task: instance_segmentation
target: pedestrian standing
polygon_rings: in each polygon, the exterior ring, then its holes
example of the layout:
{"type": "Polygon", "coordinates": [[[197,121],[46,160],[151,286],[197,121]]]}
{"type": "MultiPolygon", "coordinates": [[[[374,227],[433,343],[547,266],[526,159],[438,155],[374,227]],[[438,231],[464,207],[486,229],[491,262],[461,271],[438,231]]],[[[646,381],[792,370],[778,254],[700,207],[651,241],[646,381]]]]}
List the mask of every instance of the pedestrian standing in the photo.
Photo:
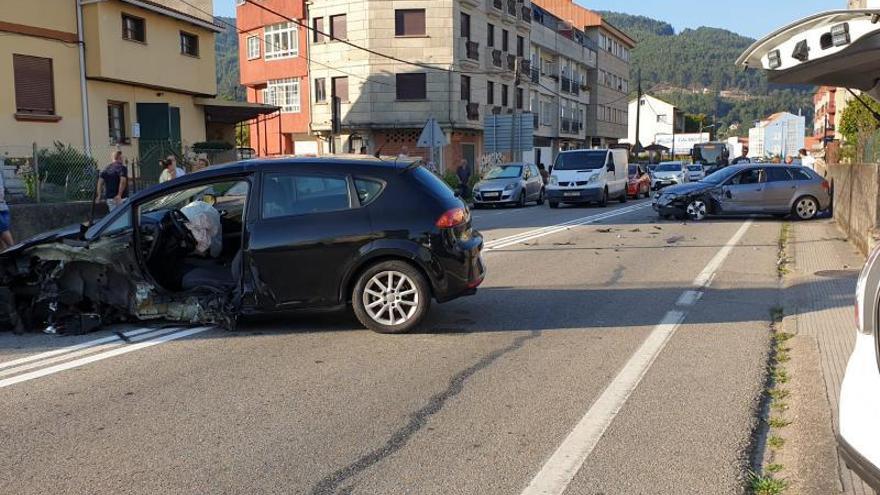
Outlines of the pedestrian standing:
{"type": "Polygon", "coordinates": [[[462,198],[466,197],[468,189],[470,177],[471,176],[467,160],[461,158],[456,174],[460,182],[460,195],[462,198]]]}
{"type": "Polygon", "coordinates": [[[538,166],[539,173],[542,179],[542,181],[545,186],[548,184],[550,175],[546,169],[543,163],[539,163],[538,166]]]}
{"type": "Polygon", "coordinates": [[[810,155],[806,149],[801,149],[799,152],[801,159],[801,165],[814,171],[815,171],[815,158],[810,155]]]}
{"type": "Polygon", "coordinates": [[[173,155],[169,155],[164,162],[160,161],[160,165],[164,168],[160,175],[159,182],[162,183],[181,177],[185,175],[185,171],[177,165],[176,157],[173,155]]]}
{"type": "Polygon", "coordinates": [[[746,145],[742,147],[741,155],[733,160],[731,164],[736,165],[742,163],[746,163],[746,164],[750,162],[750,158],[748,157],[749,149],[746,145]]]}
{"type": "Polygon", "coordinates": [[[208,159],[204,157],[199,157],[193,167],[191,172],[197,172],[205,169],[210,166],[208,159]]]}
{"type": "Polygon", "coordinates": [[[0,169],[0,252],[14,245],[14,241],[11,232],[11,223],[9,207],[5,200],[5,182],[2,171],[0,169]]]}
{"type": "Polygon", "coordinates": [[[793,165],[794,163],[794,157],[789,155],[785,157],[785,162],[783,162],[787,165],[793,165]]]}
{"type": "Polygon", "coordinates": [[[100,174],[97,185],[95,202],[98,203],[105,201],[110,212],[120,205],[127,196],[128,176],[128,171],[123,161],[123,153],[118,150],[112,153],[112,161],[100,174]]]}

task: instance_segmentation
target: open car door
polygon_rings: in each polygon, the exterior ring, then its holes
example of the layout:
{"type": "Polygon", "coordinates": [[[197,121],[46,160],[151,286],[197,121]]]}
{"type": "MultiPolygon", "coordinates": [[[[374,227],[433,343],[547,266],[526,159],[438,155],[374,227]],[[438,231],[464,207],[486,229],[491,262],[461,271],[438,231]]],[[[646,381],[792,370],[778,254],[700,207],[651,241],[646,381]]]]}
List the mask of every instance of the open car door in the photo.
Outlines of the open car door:
{"type": "Polygon", "coordinates": [[[770,83],[823,85],[859,89],[880,100],[880,14],[879,9],[854,9],[829,11],[811,16],[782,28],[753,44],[737,61],[737,65],[747,68],[765,69],[770,83]]]}

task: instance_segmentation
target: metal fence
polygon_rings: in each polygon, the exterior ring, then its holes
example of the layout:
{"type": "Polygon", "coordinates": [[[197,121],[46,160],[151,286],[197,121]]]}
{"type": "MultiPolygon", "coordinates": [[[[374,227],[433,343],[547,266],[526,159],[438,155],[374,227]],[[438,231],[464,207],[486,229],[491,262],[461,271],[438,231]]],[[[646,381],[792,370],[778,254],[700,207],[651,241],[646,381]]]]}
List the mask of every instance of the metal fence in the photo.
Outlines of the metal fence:
{"type": "Polygon", "coordinates": [[[51,203],[92,200],[95,196],[97,183],[101,170],[111,162],[113,153],[118,150],[123,151],[123,160],[128,168],[129,178],[129,194],[134,193],[158,183],[162,168],[159,161],[170,156],[176,157],[179,166],[189,173],[198,169],[206,163],[198,159],[207,160],[208,166],[237,160],[236,149],[212,148],[178,142],[142,140],[134,152],[134,147],[96,146],[86,151],[83,147],[57,142],[47,146],[34,144],[20,145],[0,145],[0,171],[3,175],[7,201],[14,203],[51,203]]]}

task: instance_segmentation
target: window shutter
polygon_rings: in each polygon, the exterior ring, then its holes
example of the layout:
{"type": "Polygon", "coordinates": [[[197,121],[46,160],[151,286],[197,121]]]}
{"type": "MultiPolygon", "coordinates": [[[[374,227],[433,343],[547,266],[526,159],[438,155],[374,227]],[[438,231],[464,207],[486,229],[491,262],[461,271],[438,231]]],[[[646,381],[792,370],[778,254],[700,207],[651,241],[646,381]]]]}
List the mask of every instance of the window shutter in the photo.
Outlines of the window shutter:
{"type": "Polygon", "coordinates": [[[53,59],[14,54],[13,57],[15,89],[17,112],[47,115],[55,115],[55,109],[52,64],[53,59]]]}

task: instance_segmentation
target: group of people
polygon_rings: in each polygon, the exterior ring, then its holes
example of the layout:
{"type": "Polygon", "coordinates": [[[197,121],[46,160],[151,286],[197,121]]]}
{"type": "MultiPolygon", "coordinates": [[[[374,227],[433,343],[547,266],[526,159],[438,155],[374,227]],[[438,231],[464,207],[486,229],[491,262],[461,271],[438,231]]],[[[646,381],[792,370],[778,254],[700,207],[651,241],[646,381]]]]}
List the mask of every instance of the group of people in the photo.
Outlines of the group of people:
{"type": "MultiPolygon", "coordinates": [[[[129,178],[127,166],[125,165],[122,151],[117,150],[112,153],[112,162],[100,173],[96,190],[95,203],[104,202],[110,211],[121,205],[128,195],[129,187],[129,178]]],[[[159,184],[185,176],[187,172],[179,166],[175,155],[169,155],[164,159],[158,160],[162,171],[159,178],[159,184]]],[[[206,158],[199,158],[193,166],[191,171],[195,172],[207,168],[210,164],[206,158]]]]}
{"type": "MultiPolygon", "coordinates": [[[[806,149],[800,149],[798,154],[800,161],[800,165],[815,171],[815,158],[811,156],[806,149]]],[[[738,157],[732,160],[731,164],[735,165],[743,163],[750,163],[751,161],[748,155],[750,150],[747,146],[743,146],[741,155],[738,157]]],[[[795,165],[795,157],[791,156],[787,156],[784,160],[785,165],[795,165]]],[[[775,157],[772,161],[772,163],[781,163],[784,161],[778,157],[775,157]]]]}

